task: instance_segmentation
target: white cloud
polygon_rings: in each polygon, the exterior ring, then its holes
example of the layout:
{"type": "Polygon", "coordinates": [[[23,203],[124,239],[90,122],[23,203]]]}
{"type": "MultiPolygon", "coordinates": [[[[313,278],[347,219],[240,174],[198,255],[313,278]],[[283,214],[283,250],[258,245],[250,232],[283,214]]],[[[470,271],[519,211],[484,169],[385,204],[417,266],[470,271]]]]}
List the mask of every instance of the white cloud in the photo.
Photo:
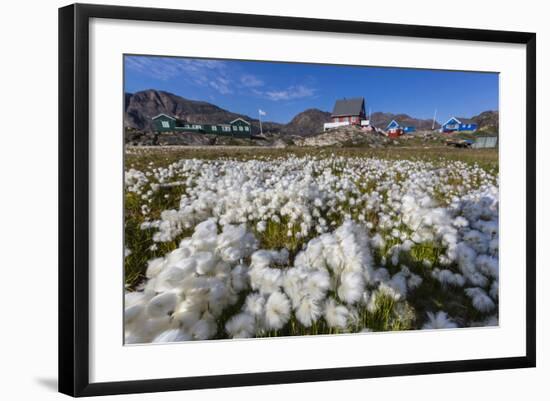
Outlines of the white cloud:
{"type": "Polygon", "coordinates": [[[154,78],[162,80],[168,80],[179,76],[183,74],[195,74],[199,77],[203,76],[208,73],[224,71],[226,67],[224,62],[216,60],[175,58],[139,56],[127,56],[126,61],[126,66],[130,69],[134,70],[154,78]]]}
{"type": "Polygon", "coordinates": [[[315,91],[314,89],[307,87],[303,85],[299,85],[295,86],[291,86],[283,90],[279,90],[267,91],[264,94],[267,98],[274,101],[285,100],[289,100],[310,97],[314,95],[315,91]]]}
{"type": "Polygon", "coordinates": [[[232,93],[231,82],[228,76],[227,65],[225,62],[217,60],[195,59],[160,57],[134,56],[128,56],[126,59],[126,67],[132,70],[156,79],[166,81],[181,78],[186,79],[200,86],[208,86],[216,90],[222,94],[232,93]]]}
{"type": "Polygon", "coordinates": [[[266,83],[256,75],[244,72],[237,66],[223,60],[195,59],[168,57],[142,56],[126,56],[125,65],[128,69],[158,80],[166,81],[182,79],[195,85],[209,88],[223,95],[231,94],[238,90],[247,91],[257,96],[274,101],[283,101],[310,97],[315,95],[316,90],[303,84],[289,86],[282,89],[265,89],[266,83]]]}
{"type": "Polygon", "coordinates": [[[221,94],[228,94],[232,93],[232,91],[230,87],[230,81],[227,79],[220,77],[218,77],[214,80],[209,82],[209,85],[216,90],[221,94]]]}
{"type": "Polygon", "coordinates": [[[243,86],[248,87],[259,87],[264,85],[264,82],[260,79],[254,75],[246,74],[247,75],[242,75],[240,81],[243,86]]]}

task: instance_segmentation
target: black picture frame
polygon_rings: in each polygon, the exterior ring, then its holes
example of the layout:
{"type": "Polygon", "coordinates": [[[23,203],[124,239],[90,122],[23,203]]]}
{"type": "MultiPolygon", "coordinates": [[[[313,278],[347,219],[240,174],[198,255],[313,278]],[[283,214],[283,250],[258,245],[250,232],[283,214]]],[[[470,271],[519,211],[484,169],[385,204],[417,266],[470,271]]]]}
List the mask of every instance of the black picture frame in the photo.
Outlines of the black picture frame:
{"type": "Polygon", "coordinates": [[[536,312],[535,308],[536,252],[535,146],[536,142],[536,34],[531,33],[379,23],[179,10],[79,4],[59,8],[59,391],[72,396],[84,396],[197,389],[351,379],[534,367],[536,363],[536,312]],[[88,118],[89,102],[89,22],[91,18],[150,21],[311,31],[476,41],[522,44],[526,45],[526,130],[527,134],[526,221],[526,355],[519,357],[402,364],[242,374],[94,383],[89,380],[89,207],[89,122],[88,118]]]}

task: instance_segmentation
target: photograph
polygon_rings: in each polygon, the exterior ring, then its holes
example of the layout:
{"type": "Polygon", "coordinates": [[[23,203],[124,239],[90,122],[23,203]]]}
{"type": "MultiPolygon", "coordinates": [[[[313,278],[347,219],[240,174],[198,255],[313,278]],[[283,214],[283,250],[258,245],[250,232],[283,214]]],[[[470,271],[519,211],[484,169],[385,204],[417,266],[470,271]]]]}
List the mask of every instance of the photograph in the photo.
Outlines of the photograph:
{"type": "Polygon", "coordinates": [[[122,99],[124,155],[124,238],[123,251],[124,345],[323,335],[366,335],[411,330],[471,330],[499,326],[499,72],[426,69],[380,65],[347,65],[281,61],[199,58],[182,55],[124,54],[122,99]]]}

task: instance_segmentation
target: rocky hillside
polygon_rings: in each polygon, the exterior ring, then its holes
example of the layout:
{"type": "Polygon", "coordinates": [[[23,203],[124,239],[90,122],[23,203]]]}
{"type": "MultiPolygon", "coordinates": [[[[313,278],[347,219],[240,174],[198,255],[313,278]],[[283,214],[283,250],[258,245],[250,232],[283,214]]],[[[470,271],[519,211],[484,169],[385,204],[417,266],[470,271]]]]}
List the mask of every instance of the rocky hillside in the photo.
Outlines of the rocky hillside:
{"type": "Polygon", "coordinates": [[[499,125],[499,111],[485,111],[471,118],[478,124],[478,130],[491,132],[498,133],[499,125]]]}
{"type": "Polygon", "coordinates": [[[288,135],[307,136],[314,135],[322,131],[324,123],[329,122],[331,113],[317,109],[308,109],[298,114],[287,124],[283,127],[283,134],[288,135]]]}
{"type": "Polygon", "coordinates": [[[374,131],[367,132],[355,126],[348,127],[342,127],[321,133],[316,135],[303,138],[294,138],[294,144],[298,146],[317,147],[331,146],[342,147],[353,146],[384,147],[392,142],[392,140],[381,134],[374,131]]]}
{"type": "MultiPolygon", "coordinates": [[[[376,112],[371,114],[371,124],[378,128],[385,129],[392,120],[396,120],[400,124],[403,126],[415,126],[418,131],[427,130],[431,130],[433,121],[432,119],[418,119],[410,116],[406,114],[397,114],[380,112],[376,112]]],[[[436,122],[435,125],[435,129],[439,128],[440,124],[436,122]]]]}
{"type": "Polygon", "coordinates": [[[224,136],[206,135],[198,133],[186,132],[182,132],[166,133],[162,135],[157,135],[151,132],[147,132],[131,129],[127,129],[125,135],[126,144],[132,146],[267,146],[276,147],[278,142],[274,140],[258,140],[243,138],[236,138],[224,136]]]}

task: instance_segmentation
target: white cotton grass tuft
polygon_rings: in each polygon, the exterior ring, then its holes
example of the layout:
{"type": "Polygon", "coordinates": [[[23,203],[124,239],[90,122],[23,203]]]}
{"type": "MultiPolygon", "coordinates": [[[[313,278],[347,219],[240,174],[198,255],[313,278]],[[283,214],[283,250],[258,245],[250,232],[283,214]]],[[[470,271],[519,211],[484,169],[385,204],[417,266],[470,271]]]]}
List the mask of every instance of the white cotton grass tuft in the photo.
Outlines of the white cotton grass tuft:
{"type": "Polygon", "coordinates": [[[321,269],[311,272],[307,272],[304,282],[303,287],[303,291],[304,295],[316,301],[323,299],[330,288],[330,274],[325,269],[321,269]]]}
{"type": "Polygon", "coordinates": [[[240,313],[235,315],[228,320],[225,326],[226,332],[233,338],[247,338],[252,337],[255,333],[255,317],[247,313],[240,313]]]}
{"type": "Polygon", "coordinates": [[[427,320],[422,327],[422,329],[441,329],[458,328],[457,324],[448,317],[447,313],[442,311],[438,311],[437,313],[427,312],[427,320]]]}
{"type": "Polygon", "coordinates": [[[152,341],[154,343],[165,343],[176,342],[187,341],[193,338],[188,334],[179,329],[170,329],[161,333],[155,337],[152,341]]]}
{"type": "Polygon", "coordinates": [[[134,322],[131,326],[130,324],[131,330],[125,330],[125,342],[129,344],[150,343],[159,334],[171,328],[171,321],[169,316],[162,316],[164,317],[155,318],[147,317],[139,321],[139,325],[134,322]]]}
{"type": "Polygon", "coordinates": [[[145,307],[143,304],[139,303],[134,305],[128,306],[125,308],[124,317],[124,322],[126,325],[131,323],[141,315],[145,309],[145,307]]]}
{"type": "Polygon", "coordinates": [[[249,313],[253,316],[258,317],[262,316],[265,312],[265,305],[266,301],[265,297],[258,293],[251,293],[246,297],[245,303],[244,310],[249,313]]]}
{"type": "Polygon", "coordinates": [[[194,255],[194,259],[196,263],[196,272],[202,275],[212,272],[216,264],[216,259],[212,252],[204,251],[202,252],[198,252],[194,255]]]}
{"type": "Polygon", "coordinates": [[[465,291],[466,295],[471,298],[472,304],[474,308],[483,313],[490,312],[495,309],[495,303],[487,294],[483,289],[476,287],[471,288],[467,288],[465,291]]]}
{"type": "Polygon", "coordinates": [[[212,338],[216,334],[217,330],[217,325],[215,320],[213,316],[209,312],[205,312],[201,318],[193,326],[190,331],[193,339],[198,340],[206,340],[212,338]]]}
{"type": "Polygon", "coordinates": [[[372,278],[373,283],[377,283],[389,281],[390,277],[389,271],[385,268],[382,267],[375,270],[374,270],[372,278]]]}
{"type": "Polygon", "coordinates": [[[165,266],[165,262],[164,258],[157,258],[150,260],[148,263],[148,267],[146,271],[146,277],[150,279],[156,276],[165,266]]]}
{"type": "Polygon", "coordinates": [[[291,307],[288,297],[280,291],[276,291],[271,294],[267,300],[265,307],[265,325],[268,330],[280,330],[288,321],[290,317],[291,307]]]}
{"type": "Polygon", "coordinates": [[[453,273],[451,270],[445,269],[440,270],[439,268],[433,268],[431,275],[440,282],[443,286],[447,286],[462,287],[465,285],[465,279],[461,274],[457,273],[453,273]]]}
{"type": "Polygon", "coordinates": [[[420,287],[423,282],[423,280],[421,276],[415,274],[411,274],[407,280],[407,285],[409,289],[413,290],[420,287]]]}
{"type": "Polygon", "coordinates": [[[180,304],[173,315],[173,320],[186,330],[190,330],[200,319],[202,315],[202,305],[199,303],[194,303],[190,300],[186,300],[180,304]]]}
{"type": "Polygon", "coordinates": [[[363,275],[359,272],[355,272],[343,272],[340,278],[341,285],[338,288],[338,294],[339,298],[349,304],[353,304],[360,300],[362,294],[364,290],[365,286],[363,275]]]}
{"type": "Polygon", "coordinates": [[[156,296],[150,300],[147,306],[147,310],[148,314],[152,317],[160,317],[172,314],[176,308],[179,298],[177,294],[173,293],[164,293],[156,296]]]}
{"type": "Polygon", "coordinates": [[[231,271],[231,282],[234,290],[238,292],[246,290],[249,285],[248,266],[241,264],[236,265],[231,271]]]}
{"type": "Polygon", "coordinates": [[[266,222],[264,221],[259,221],[256,226],[256,230],[261,233],[262,233],[266,230],[267,226],[266,222]]]}
{"type": "Polygon", "coordinates": [[[142,292],[126,292],[124,302],[125,307],[124,316],[124,321],[125,325],[129,325],[134,321],[146,315],[146,307],[149,300],[152,296],[148,296],[142,292]]]}
{"type": "Polygon", "coordinates": [[[304,297],[296,309],[296,318],[303,326],[307,327],[311,327],[313,323],[317,321],[322,314],[322,309],[316,300],[308,297],[304,297]]]}
{"type": "Polygon", "coordinates": [[[324,317],[329,327],[341,329],[346,329],[348,321],[349,311],[345,306],[337,304],[337,303],[333,298],[329,298],[325,304],[324,317]]]}

